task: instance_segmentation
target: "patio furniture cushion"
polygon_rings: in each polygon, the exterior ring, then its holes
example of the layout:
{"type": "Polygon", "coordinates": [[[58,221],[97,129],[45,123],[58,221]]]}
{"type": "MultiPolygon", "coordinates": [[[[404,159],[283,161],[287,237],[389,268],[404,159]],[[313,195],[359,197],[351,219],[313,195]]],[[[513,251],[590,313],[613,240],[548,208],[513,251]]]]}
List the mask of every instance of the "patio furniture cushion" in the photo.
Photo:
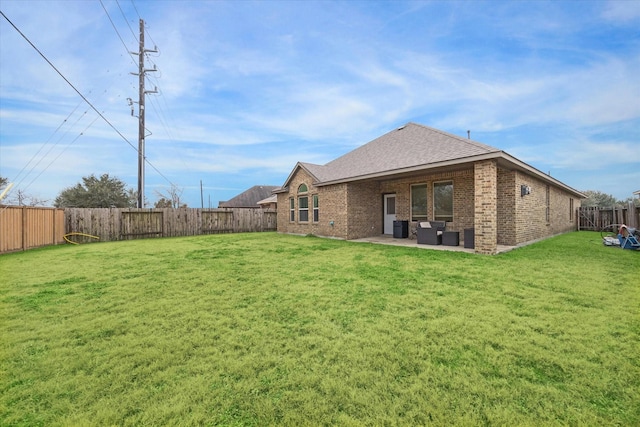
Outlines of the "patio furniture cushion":
{"type": "Polygon", "coordinates": [[[459,246],[459,232],[457,231],[447,231],[443,232],[442,240],[442,244],[448,246],[459,246]]]}
{"type": "Polygon", "coordinates": [[[446,222],[440,221],[431,221],[428,228],[422,226],[422,222],[418,224],[417,230],[417,244],[423,244],[438,245],[442,243],[442,234],[445,229],[446,222]]]}

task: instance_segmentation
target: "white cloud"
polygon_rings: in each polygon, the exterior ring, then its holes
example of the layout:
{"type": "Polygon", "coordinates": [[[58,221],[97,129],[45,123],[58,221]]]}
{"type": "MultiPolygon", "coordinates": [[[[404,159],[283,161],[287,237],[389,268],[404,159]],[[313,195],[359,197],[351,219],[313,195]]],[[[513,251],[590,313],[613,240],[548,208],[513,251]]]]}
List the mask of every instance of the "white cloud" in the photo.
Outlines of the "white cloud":
{"type": "MultiPolygon", "coordinates": [[[[252,178],[280,183],[297,161],[324,163],[410,119],[451,132],[491,135],[495,146],[512,145],[514,155],[545,167],[581,171],[612,151],[633,149],[640,115],[639,47],[633,25],[640,16],[637,2],[437,2],[415,3],[387,2],[183,2],[167,1],[136,4],[147,25],[147,48],[157,44],[161,54],[151,54],[147,65],[158,64],[158,72],[148,74],[147,90],[157,84],[160,94],[147,96],[147,156],[161,172],[193,182],[195,172],[220,183],[233,175],[239,186],[252,178]]],[[[87,129],[96,114],[90,111],[78,121],[87,106],[82,103],[75,114],[69,115],[81,99],[4,20],[0,40],[0,128],[0,175],[14,174],[45,140],[61,138],[61,148],[83,134],[46,173],[47,181],[34,184],[41,187],[77,183],[79,176],[108,169],[135,181],[136,153],[101,119],[87,129]],[[69,116],[61,131],[54,131],[69,116]]],[[[133,145],[137,144],[137,120],[131,116],[126,98],[137,99],[136,59],[127,53],[98,2],[35,1],[28,3],[6,0],[2,9],[133,145]]],[[[103,1],[129,49],[136,51],[137,15],[129,3],[103,1]],[[123,8],[130,25],[125,24],[118,6],[123,8]]]]}
{"type": "Polygon", "coordinates": [[[635,21],[640,20],[640,6],[637,0],[609,0],[606,5],[602,14],[603,17],[608,20],[626,24],[635,21]]]}

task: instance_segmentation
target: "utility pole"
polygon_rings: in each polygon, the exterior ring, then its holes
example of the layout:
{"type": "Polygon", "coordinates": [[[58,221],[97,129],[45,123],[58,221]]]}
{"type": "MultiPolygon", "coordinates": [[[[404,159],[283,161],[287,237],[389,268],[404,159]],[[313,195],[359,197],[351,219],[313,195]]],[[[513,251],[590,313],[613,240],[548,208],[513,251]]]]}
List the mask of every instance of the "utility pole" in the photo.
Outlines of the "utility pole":
{"type": "Polygon", "coordinates": [[[200,184],[201,200],[201,208],[204,209],[203,192],[203,185],[202,180],[200,180],[200,184]]]}
{"type": "Polygon", "coordinates": [[[139,119],[138,136],[138,167],[137,208],[144,208],[144,188],[145,156],[145,95],[149,93],[157,93],[157,87],[152,91],[145,91],[145,76],[146,72],[157,71],[155,65],[153,69],[145,69],[144,64],[145,53],[149,52],[153,53],[157,52],[157,49],[145,49],[144,36],[144,20],[140,19],[139,52],[130,52],[133,54],[138,54],[139,58],[139,69],[138,73],[131,73],[139,76],[139,99],[138,104],[139,108],[138,121],[139,119]]]}

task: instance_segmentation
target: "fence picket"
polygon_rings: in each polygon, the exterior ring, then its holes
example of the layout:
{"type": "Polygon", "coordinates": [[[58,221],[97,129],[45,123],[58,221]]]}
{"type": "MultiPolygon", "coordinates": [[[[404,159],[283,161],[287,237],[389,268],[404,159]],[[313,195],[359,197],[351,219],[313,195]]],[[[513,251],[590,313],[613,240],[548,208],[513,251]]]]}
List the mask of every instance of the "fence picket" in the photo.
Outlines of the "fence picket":
{"type": "Polygon", "coordinates": [[[604,229],[608,229],[615,225],[625,224],[631,227],[638,227],[640,224],[640,207],[634,207],[631,203],[626,207],[607,208],[595,207],[580,207],[578,211],[578,229],[583,230],[600,231],[604,229]]]}
{"type": "Polygon", "coordinates": [[[211,209],[184,208],[176,209],[167,208],[159,209],[81,208],[68,208],[64,209],[16,206],[0,206],[0,253],[11,252],[49,245],[64,243],[64,235],[71,232],[88,234],[99,237],[99,241],[108,241],[158,237],[172,237],[208,234],[269,231],[275,231],[277,227],[277,214],[275,210],[233,208],[211,209]]]}

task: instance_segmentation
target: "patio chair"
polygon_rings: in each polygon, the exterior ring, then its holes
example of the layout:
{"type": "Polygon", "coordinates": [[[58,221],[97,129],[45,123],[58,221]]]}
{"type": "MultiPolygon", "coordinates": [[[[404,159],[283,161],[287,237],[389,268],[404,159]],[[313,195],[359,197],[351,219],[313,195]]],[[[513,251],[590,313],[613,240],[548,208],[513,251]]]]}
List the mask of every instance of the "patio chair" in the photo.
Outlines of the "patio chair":
{"type": "Polygon", "coordinates": [[[417,243],[420,244],[438,245],[442,244],[442,235],[445,229],[446,225],[445,221],[430,221],[428,222],[419,222],[417,228],[417,243]]]}
{"type": "Polygon", "coordinates": [[[640,250],[640,243],[634,234],[635,230],[629,228],[624,224],[620,226],[618,234],[618,238],[621,248],[626,249],[636,250],[640,250]]]}

